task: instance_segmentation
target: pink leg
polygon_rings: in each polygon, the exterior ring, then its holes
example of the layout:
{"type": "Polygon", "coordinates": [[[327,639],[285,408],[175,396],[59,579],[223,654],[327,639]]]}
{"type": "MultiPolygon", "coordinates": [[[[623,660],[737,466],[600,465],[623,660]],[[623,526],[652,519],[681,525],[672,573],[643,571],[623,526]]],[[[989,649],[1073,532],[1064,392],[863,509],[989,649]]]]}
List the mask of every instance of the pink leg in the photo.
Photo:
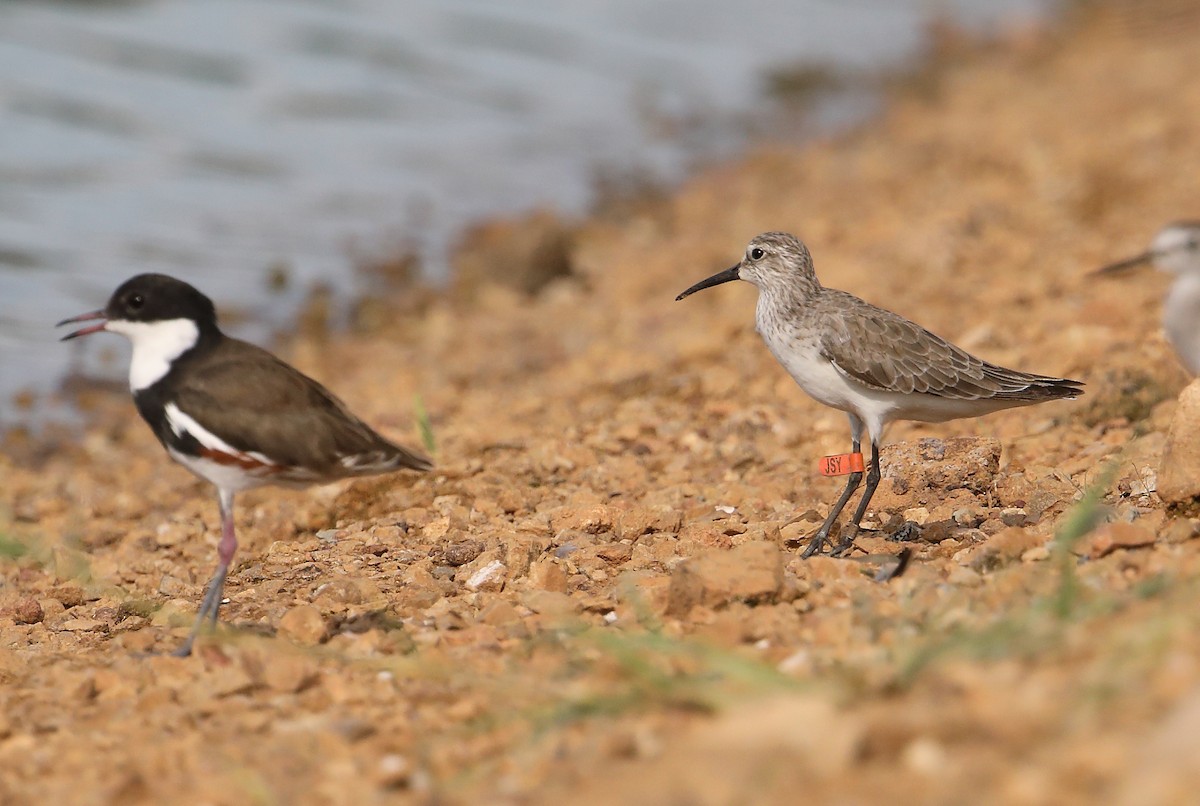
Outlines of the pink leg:
{"type": "Polygon", "coordinates": [[[219,608],[223,598],[223,586],[237,546],[233,517],[233,493],[225,490],[218,490],[222,525],[222,536],[218,544],[219,563],[215,574],[206,587],[205,595],[198,610],[196,622],[190,634],[182,646],[172,654],[183,657],[190,656],[195,639],[207,621],[212,628],[216,625],[219,608]]]}

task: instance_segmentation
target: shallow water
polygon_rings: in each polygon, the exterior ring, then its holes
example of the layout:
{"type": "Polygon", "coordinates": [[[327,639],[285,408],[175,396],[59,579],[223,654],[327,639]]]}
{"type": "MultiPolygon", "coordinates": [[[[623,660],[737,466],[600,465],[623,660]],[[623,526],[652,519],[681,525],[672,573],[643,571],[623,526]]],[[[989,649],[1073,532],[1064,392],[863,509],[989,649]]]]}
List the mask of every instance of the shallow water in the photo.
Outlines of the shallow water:
{"type": "MultiPolygon", "coordinates": [[[[737,4],[705,0],[610,0],[475,2],[464,0],[151,0],[140,2],[0,4],[0,346],[0,424],[29,418],[8,403],[17,389],[50,390],[74,358],[100,374],[123,376],[125,347],[98,336],[80,353],[56,342],[55,320],[100,306],[118,282],[140,271],[160,271],[188,278],[225,306],[235,305],[259,324],[237,328],[240,335],[259,339],[294,311],[300,294],[316,279],[348,293],[357,290],[351,255],[381,254],[402,246],[419,251],[432,277],[444,276],[446,246],[467,222],[545,204],[570,214],[587,208],[599,176],[616,175],[672,182],[698,161],[737,152],[768,107],[763,78],[771,67],[801,64],[852,72],[885,70],[916,54],[932,13],[947,14],[973,27],[1045,13],[1049,0],[746,0],[737,4]],[[284,293],[272,293],[264,277],[272,266],[285,266],[292,281],[284,293]]],[[[826,106],[826,117],[845,115],[845,105],[826,106]]]]}

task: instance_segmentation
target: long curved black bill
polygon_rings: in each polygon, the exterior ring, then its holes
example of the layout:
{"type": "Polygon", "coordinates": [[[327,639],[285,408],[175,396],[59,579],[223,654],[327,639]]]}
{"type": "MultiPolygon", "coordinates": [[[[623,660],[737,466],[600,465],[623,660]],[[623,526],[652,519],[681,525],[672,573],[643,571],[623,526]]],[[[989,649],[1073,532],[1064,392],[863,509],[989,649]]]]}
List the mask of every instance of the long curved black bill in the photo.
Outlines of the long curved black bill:
{"type": "Polygon", "coordinates": [[[1106,265],[1089,273],[1089,276],[1097,276],[1115,274],[1123,272],[1151,262],[1155,256],[1153,252],[1148,251],[1138,255],[1106,265]]]}
{"type": "Polygon", "coordinates": [[[695,284],[684,291],[676,297],[676,302],[698,291],[711,287],[739,279],[740,264],[739,264],[711,276],[695,284]]]}
{"type": "Polygon", "coordinates": [[[61,338],[60,341],[65,341],[105,330],[107,324],[105,312],[102,310],[97,310],[59,321],[55,326],[60,327],[64,325],[88,321],[102,320],[99,324],[79,329],[61,338]]]}

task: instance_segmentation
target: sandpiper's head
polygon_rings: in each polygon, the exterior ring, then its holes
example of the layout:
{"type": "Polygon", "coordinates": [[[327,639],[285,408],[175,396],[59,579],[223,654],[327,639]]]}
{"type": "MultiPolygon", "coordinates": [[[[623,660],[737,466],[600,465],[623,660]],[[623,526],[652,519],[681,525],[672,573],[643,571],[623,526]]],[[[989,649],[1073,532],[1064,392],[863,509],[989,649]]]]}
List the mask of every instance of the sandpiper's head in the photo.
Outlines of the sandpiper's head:
{"type": "Polygon", "coordinates": [[[697,283],[677,296],[677,301],[697,291],[737,279],[746,280],[762,291],[813,288],[816,284],[811,255],[806,247],[796,236],[781,232],[767,232],[754,237],[747,246],[744,256],[738,264],[697,283]]]}
{"type": "Polygon", "coordinates": [[[1105,266],[1095,272],[1097,274],[1113,274],[1139,266],[1149,264],[1161,270],[1175,274],[1200,273],[1200,221],[1170,223],[1156,234],[1148,250],[1132,257],[1105,266]]]}
{"type": "Polygon", "coordinates": [[[126,336],[133,343],[134,351],[131,367],[131,386],[135,391],[146,387],[160,378],[168,371],[173,360],[197,345],[203,336],[219,333],[213,303],[204,294],[185,282],[160,274],[142,274],[127,280],[111,296],[105,308],[60,321],[57,326],[87,321],[98,321],[62,337],[64,341],[102,331],[110,331],[126,336]]]}

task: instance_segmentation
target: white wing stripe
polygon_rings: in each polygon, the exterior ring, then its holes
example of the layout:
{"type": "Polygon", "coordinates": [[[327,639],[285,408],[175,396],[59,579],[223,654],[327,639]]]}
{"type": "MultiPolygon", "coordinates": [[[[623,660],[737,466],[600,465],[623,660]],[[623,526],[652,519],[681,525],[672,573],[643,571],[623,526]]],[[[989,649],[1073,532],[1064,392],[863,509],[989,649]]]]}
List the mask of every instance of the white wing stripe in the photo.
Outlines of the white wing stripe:
{"type": "Polygon", "coordinates": [[[182,437],[186,434],[190,435],[205,448],[237,457],[244,457],[266,465],[277,466],[278,463],[261,453],[254,451],[239,451],[206,429],[172,402],[165,405],[165,415],[172,430],[177,436],[182,437]]]}

